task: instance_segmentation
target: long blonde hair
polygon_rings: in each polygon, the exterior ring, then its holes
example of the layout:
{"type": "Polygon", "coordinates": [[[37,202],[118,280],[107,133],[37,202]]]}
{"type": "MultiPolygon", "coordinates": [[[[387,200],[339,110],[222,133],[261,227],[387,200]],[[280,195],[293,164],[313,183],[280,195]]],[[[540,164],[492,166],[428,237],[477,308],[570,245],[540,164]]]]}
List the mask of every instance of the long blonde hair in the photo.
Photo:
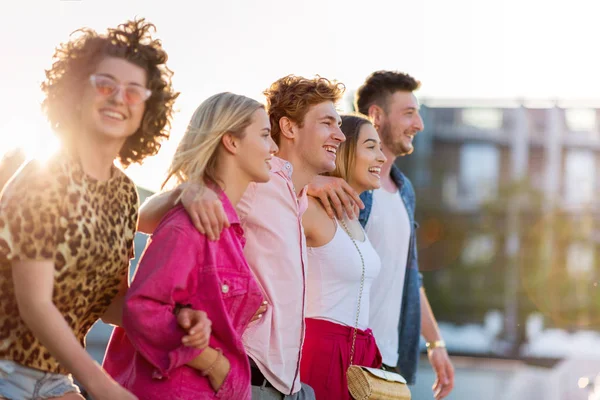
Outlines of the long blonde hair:
{"type": "Polygon", "coordinates": [[[242,138],[245,130],[252,122],[252,118],[255,111],[265,107],[254,99],[228,92],[224,92],[212,96],[206,100],[197,108],[192,117],[184,135],[178,146],[170,166],[165,180],[162,187],[180,184],[186,182],[193,182],[203,185],[208,180],[217,183],[216,170],[218,151],[223,136],[227,133],[235,135],[242,138]]]}

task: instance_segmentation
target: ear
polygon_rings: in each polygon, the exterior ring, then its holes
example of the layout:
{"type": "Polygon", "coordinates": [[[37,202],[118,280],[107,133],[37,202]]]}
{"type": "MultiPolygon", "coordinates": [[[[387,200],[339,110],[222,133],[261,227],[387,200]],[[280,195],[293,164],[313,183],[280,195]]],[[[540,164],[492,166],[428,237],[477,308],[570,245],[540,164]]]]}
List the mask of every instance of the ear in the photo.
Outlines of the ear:
{"type": "Polygon", "coordinates": [[[279,121],[279,126],[281,131],[281,135],[289,139],[294,139],[296,135],[296,125],[292,120],[287,117],[282,117],[279,121]]]}
{"type": "Polygon", "coordinates": [[[238,153],[239,151],[239,141],[233,134],[229,133],[225,133],[222,137],[221,142],[227,152],[234,155],[238,153]]]}
{"type": "Polygon", "coordinates": [[[375,104],[374,104],[369,107],[368,112],[368,116],[371,121],[376,128],[380,126],[381,126],[382,120],[384,116],[384,112],[382,108],[379,106],[375,104]]]}

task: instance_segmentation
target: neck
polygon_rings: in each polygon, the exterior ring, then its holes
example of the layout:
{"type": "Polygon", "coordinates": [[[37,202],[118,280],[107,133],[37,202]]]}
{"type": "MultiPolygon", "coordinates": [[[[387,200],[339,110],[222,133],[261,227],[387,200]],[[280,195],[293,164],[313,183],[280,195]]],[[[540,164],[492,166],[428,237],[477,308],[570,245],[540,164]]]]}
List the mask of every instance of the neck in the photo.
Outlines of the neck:
{"type": "Polygon", "coordinates": [[[396,158],[397,158],[396,155],[391,152],[386,146],[382,146],[382,149],[386,159],[385,163],[382,165],[381,170],[381,176],[386,178],[390,177],[392,167],[394,163],[396,158]]]}
{"type": "Polygon", "coordinates": [[[348,182],[351,188],[359,195],[368,190],[370,190],[369,189],[356,184],[357,183],[352,182],[348,182]]]}
{"type": "Polygon", "coordinates": [[[75,141],[74,149],[82,166],[84,172],[91,177],[100,181],[110,180],[113,163],[124,143],[124,140],[114,141],[108,141],[104,138],[98,137],[94,135],[82,135],[80,140],[75,141]]]}
{"type": "Polygon", "coordinates": [[[251,180],[247,176],[247,175],[233,164],[233,162],[229,162],[226,159],[224,162],[218,163],[216,170],[217,170],[216,179],[231,203],[234,207],[239,203],[251,180]]]}
{"type": "Polygon", "coordinates": [[[391,177],[391,170],[397,156],[394,154],[384,145],[382,148],[383,152],[386,157],[386,161],[381,168],[381,183],[383,188],[389,191],[393,191],[397,190],[397,188],[391,177]]]}
{"type": "Polygon", "coordinates": [[[297,196],[300,194],[304,187],[310,183],[318,174],[305,164],[295,153],[287,151],[281,149],[277,155],[278,157],[287,161],[293,166],[292,180],[297,196]]]}

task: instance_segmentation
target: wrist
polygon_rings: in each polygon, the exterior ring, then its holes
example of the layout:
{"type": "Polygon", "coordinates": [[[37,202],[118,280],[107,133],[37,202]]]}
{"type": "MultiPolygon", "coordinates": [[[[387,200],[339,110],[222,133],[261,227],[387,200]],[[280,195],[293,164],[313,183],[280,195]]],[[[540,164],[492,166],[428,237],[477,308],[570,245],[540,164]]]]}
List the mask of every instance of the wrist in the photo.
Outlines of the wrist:
{"type": "Polygon", "coordinates": [[[220,356],[218,361],[217,359],[217,363],[215,366],[209,374],[209,378],[223,378],[229,372],[230,366],[229,361],[225,356],[221,355],[220,356]]]}
{"type": "Polygon", "coordinates": [[[83,379],[80,380],[83,387],[94,397],[96,397],[104,393],[112,386],[116,383],[109,375],[99,368],[99,371],[96,373],[88,375],[83,379]]]}
{"type": "Polygon", "coordinates": [[[429,342],[430,341],[426,342],[427,353],[428,352],[429,353],[436,349],[446,349],[446,345],[444,341],[445,340],[440,339],[438,340],[437,340],[429,342]]]}
{"type": "Polygon", "coordinates": [[[222,350],[218,348],[214,350],[216,351],[216,356],[210,365],[206,368],[201,370],[201,374],[204,376],[212,376],[218,368],[219,365],[223,356],[222,350]]]}

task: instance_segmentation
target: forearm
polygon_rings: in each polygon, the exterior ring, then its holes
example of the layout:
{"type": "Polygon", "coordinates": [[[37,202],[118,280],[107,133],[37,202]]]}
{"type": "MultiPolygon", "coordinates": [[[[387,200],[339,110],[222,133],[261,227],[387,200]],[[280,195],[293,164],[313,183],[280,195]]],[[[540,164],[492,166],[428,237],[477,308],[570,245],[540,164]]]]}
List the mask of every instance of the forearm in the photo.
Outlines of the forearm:
{"type": "Polygon", "coordinates": [[[231,368],[229,360],[218,351],[208,346],[201,354],[185,364],[197,370],[208,378],[211,385],[215,391],[218,391],[231,368]]]}
{"type": "Polygon", "coordinates": [[[437,322],[433,313],[425,292],[424,288],[422,286],[420,289],[421,319],[421,331],[422,335],[427,342],[434,342],[442,339],[441,333],[438,326],[437,322]]]}
{"type": "Polygon", "coordinates": [[[123,307],[125,299],[125,294],[118,294],[113,300],[107,310],[101,318],[102,322],[112,325],[122,327],[123,311],[123,307]]]}
{"type": "Polygon", "coordinates": [[[191,367],[202,372],[206,370],[211,367],[216,360],[219,353],[217,350],[209,346],[204,349],[202,353],[192,360],[185,364],[191,367]]]}
{"type": "Polygon", "coordinates": [[[179,185],[176,189],[169,191],[156,194],[147,199],[141,207],[139,211],[138,231],[149,234],[151,234],[156,228],[165,214],[176,205],[183,190],[183,186],[179,185]]]}
{"type": "MultiPolygon", "coordinates": [[[[186,346],[181,342],[186,332],[179,324],[171,306],[146,299],[140,299],[135,292],[125,303],[123,315],[123,327],[133,345],[148,362],[154,366],[161,375],[168,376],[174,370],[196,358],[203,353],[205,349],[186,346]]],[[[201,362],[206,360],[201,358],[201,362]]]]}
{"type": "Polygon", "coordinates": [[[68,325],[64,318],[52,302],[31,302],[19,305],[21,317],[32,332],[57,360],[92,394],[97,394],[102,386],[108,383],[110,378],[82,347],[68,325]]]}

